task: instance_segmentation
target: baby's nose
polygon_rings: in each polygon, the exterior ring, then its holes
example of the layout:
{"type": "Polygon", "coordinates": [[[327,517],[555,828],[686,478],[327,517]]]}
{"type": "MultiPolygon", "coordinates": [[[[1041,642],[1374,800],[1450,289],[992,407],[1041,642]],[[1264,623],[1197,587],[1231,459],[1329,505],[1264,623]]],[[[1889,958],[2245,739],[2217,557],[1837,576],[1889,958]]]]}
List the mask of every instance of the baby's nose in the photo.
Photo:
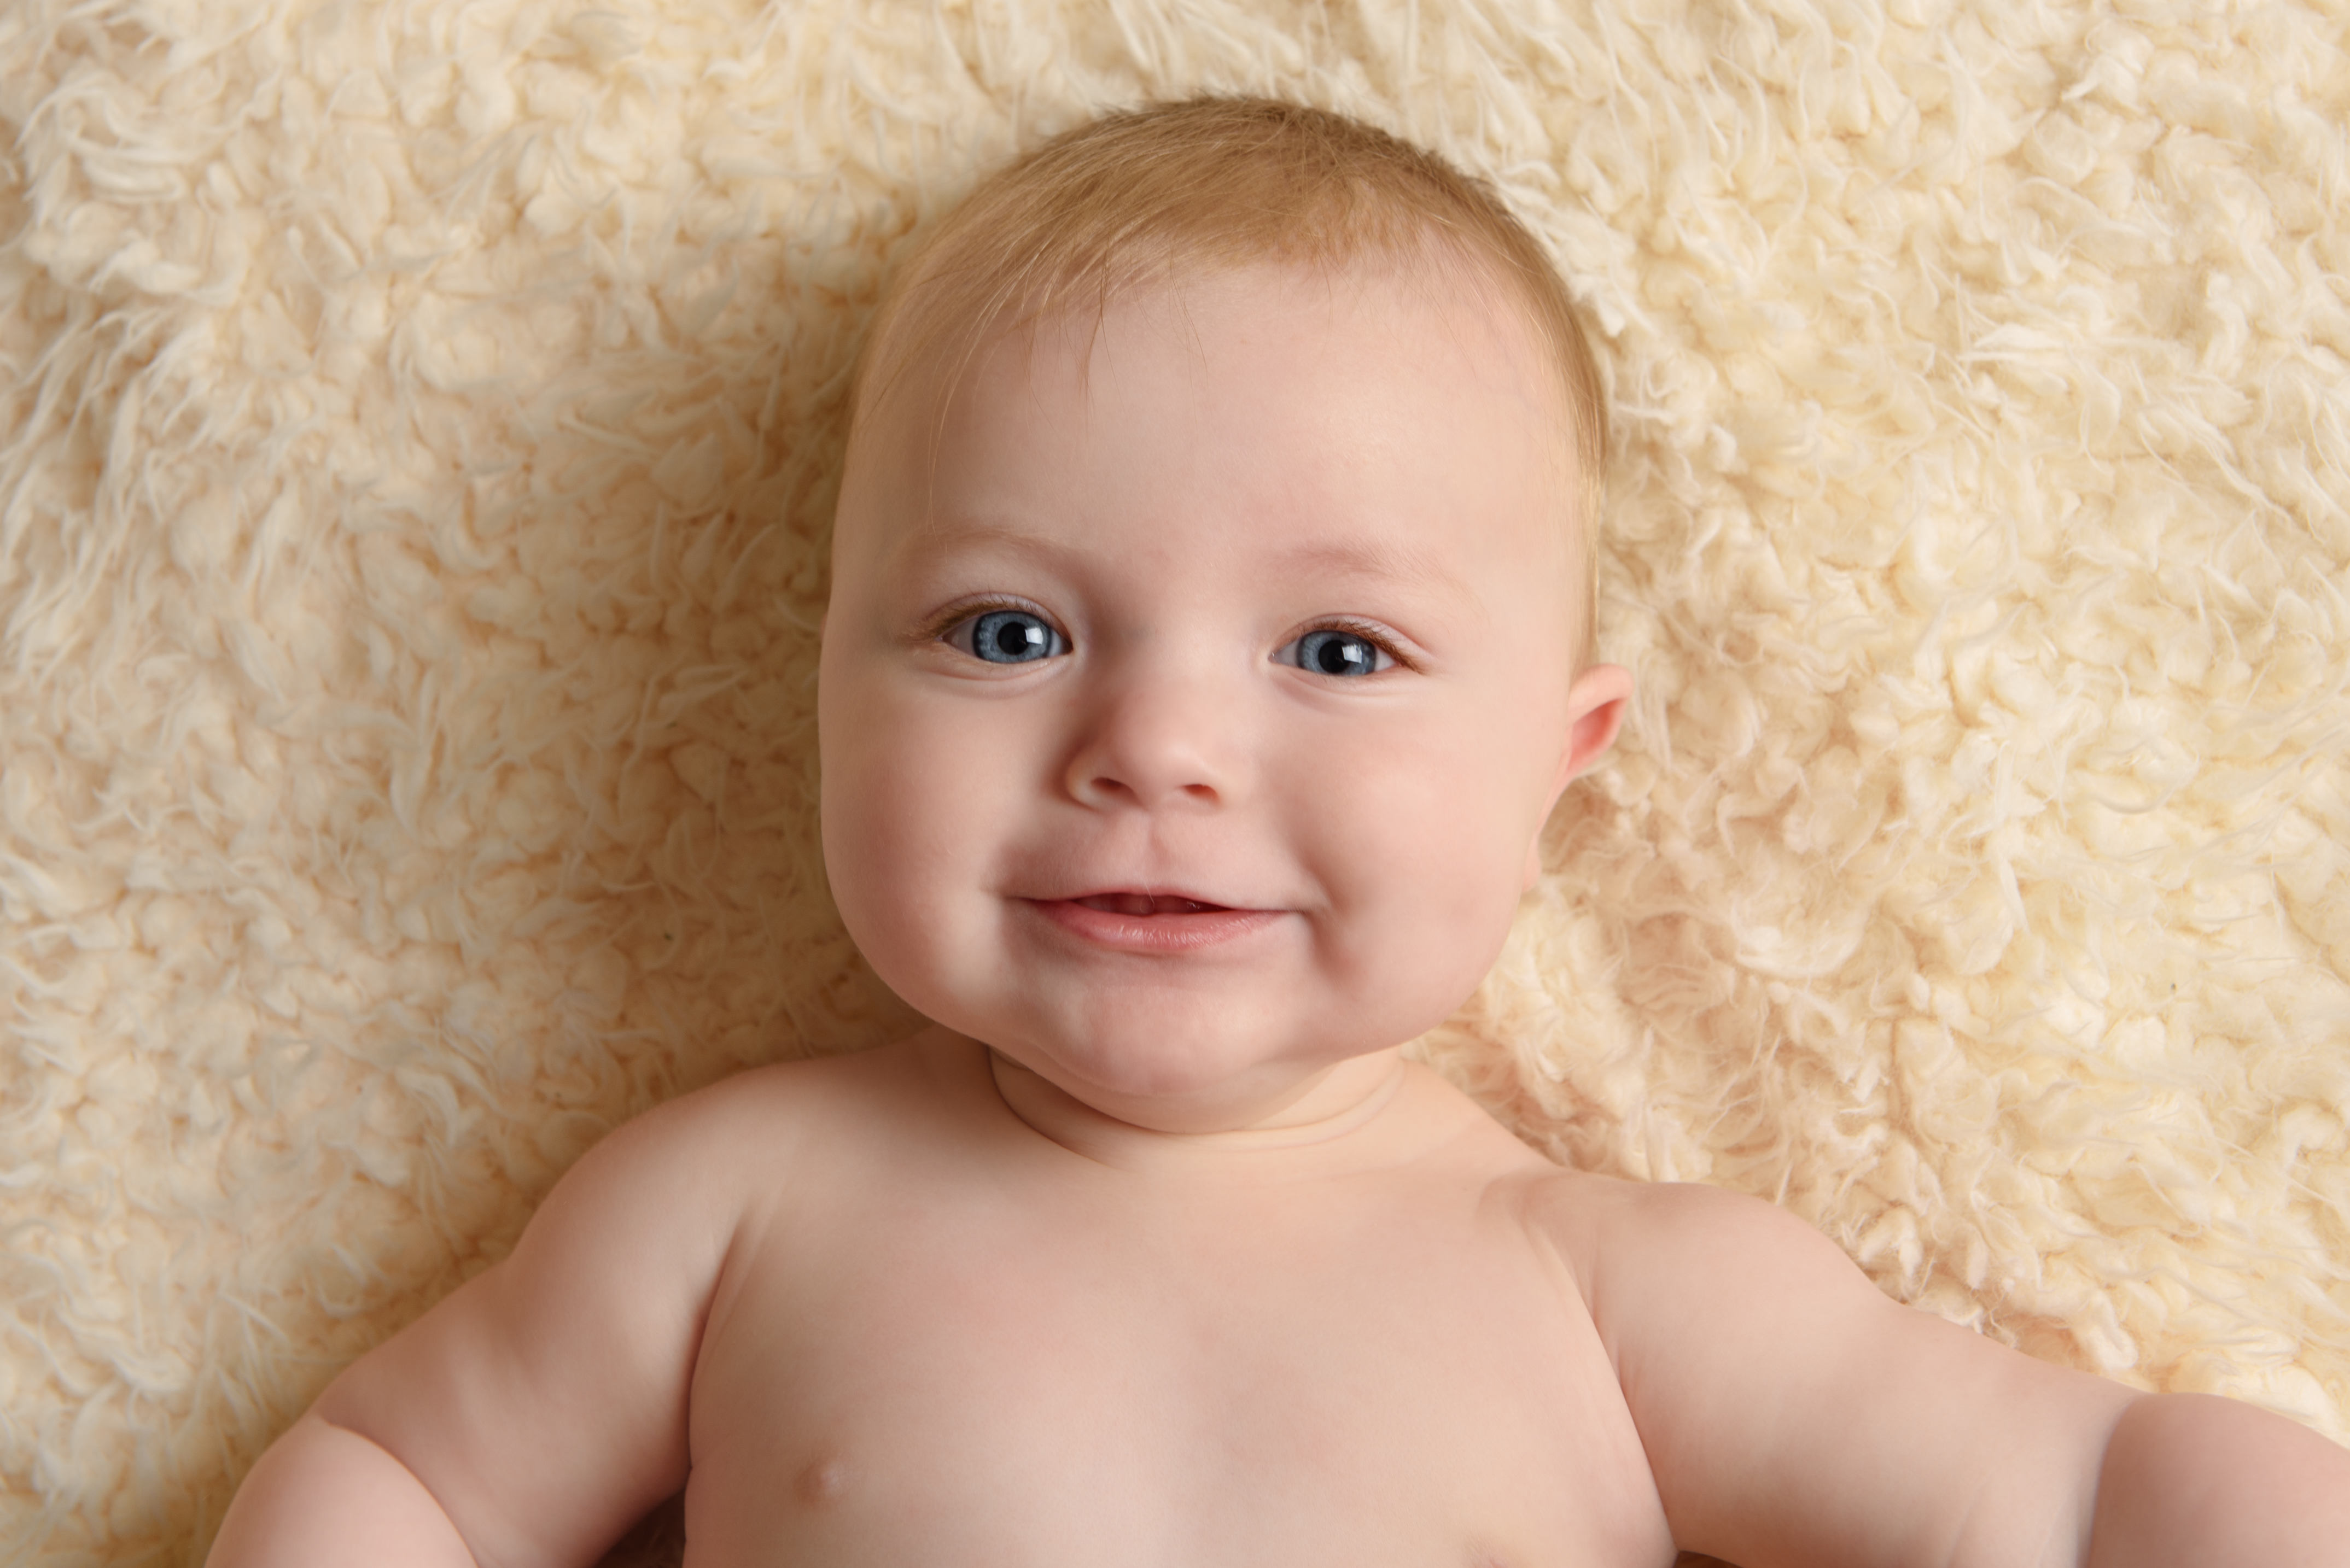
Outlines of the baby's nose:
{"type": "Polygon", "coordinates": [[[1211,680],[1142,670],[1102,691],[1089,713],[1065,774],[1067,792],[1080,803],[1099,807],[1124,805],[1151,809],[1229,807],[1243,794],[1251,769],[1242,732],[1241,698],[1211,680]]]}

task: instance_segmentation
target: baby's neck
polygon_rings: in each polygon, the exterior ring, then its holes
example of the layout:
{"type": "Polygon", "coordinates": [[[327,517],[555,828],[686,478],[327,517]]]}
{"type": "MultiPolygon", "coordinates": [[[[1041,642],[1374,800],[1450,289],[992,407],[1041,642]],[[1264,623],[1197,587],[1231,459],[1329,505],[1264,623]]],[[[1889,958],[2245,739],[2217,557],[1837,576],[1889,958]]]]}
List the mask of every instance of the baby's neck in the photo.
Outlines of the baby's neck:
{"type": "Polygon", "coordinates": [[[1258,1116],[1238,1115],[1229,1124],[1202,1130],[1161,1130],[1111,1116],[1026,1067],[990,1049],[985,1055],[996,1088],[1009,1112],[1042,1137],[1097,1163],[1139,1172],[1277,1179],[1388,1165],[1423,1150],[1451,1120],[1456,1096],[1430,1094],[1425,1071],[1408,1065],[1396,1047],[1336,1064],[1305,1085],[1303,1093],[1258,1116]]]}

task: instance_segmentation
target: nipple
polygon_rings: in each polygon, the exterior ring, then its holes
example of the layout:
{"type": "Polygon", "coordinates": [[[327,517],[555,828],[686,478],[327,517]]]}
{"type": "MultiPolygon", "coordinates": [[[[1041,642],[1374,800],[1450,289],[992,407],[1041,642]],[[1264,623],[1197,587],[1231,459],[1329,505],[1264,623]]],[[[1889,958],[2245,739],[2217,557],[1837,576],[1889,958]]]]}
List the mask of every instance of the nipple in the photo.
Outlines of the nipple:
{"type": "Polygon", "coordinates": [[[801,1500],[813,1507],[826,1507],[837,1502],[847,1490],[849,1479],[847,1468],[838,1459],[827,1456],[812,1462],[799,1472],[795,1489],[801,1500]]]}

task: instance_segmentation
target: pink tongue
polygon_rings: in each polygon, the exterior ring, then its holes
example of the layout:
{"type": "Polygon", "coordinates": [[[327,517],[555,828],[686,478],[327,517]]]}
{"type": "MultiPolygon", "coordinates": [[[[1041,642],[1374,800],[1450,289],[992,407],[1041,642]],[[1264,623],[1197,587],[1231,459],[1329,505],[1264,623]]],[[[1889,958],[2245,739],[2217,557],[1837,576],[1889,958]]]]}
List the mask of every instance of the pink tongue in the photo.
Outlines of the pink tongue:
{"type": "Polygon", "coordinates": [[[1077,901],[1098,911],[1137,916],[1199,912],[1212,909],[1219,907],[1180,898],[1128,893],[1088,896],[1077,901]]]}

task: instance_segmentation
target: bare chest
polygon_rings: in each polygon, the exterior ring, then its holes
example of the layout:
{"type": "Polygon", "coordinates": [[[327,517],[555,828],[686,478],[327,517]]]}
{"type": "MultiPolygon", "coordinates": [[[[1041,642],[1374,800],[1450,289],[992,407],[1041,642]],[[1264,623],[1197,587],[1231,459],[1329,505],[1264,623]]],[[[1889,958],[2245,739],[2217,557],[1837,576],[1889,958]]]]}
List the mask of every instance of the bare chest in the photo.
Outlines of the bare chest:
{"type": "Polygon", "coordinates": [[[1099,1195],[1060,1205],[910,1193],[754,1250],[714,1310],[693,1386],[688,1563],[697,1568],[754,1563],[1209,1565],[1662,1564],[1673,1555],[1642,1452],[1608,1362],[1572,1288],[1518,1231],[1469,1207],[1388,1210],[1315,1202],[1174,1208],[1099,1195]]]}

